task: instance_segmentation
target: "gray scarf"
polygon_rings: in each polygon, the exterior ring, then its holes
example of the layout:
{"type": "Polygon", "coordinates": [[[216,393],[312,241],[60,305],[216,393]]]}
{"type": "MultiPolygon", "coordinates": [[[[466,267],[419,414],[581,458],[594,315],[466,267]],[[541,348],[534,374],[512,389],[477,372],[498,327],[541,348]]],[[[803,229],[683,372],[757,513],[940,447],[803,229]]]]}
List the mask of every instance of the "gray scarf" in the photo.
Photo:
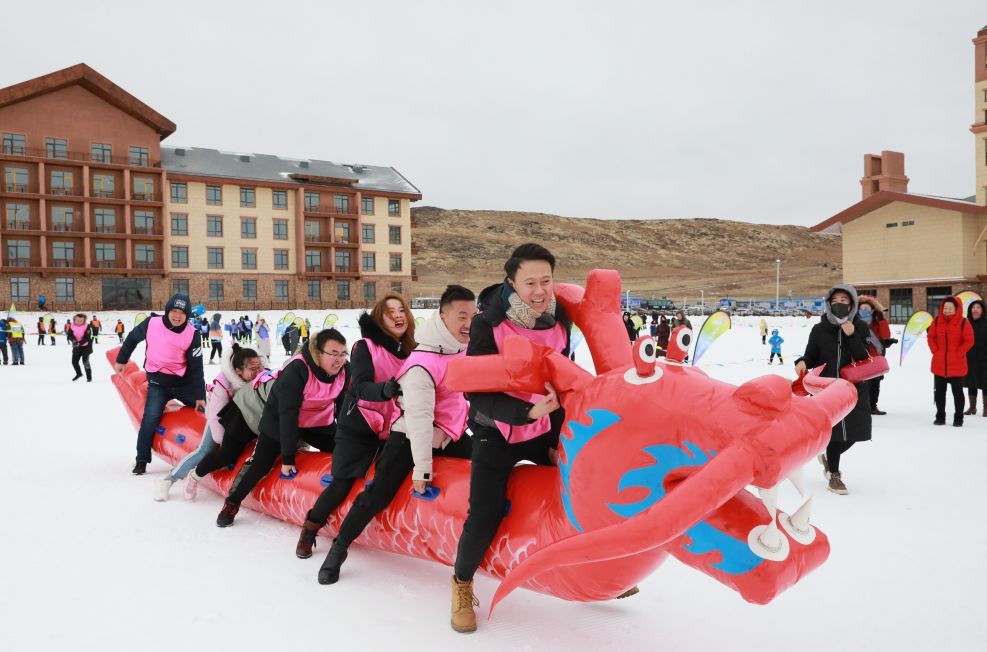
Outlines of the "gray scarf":
{"type": "Polygon", "coordinates": [[[516,292],[511,292],[507,298],[509,306],[506,311],[507,318],[517,326],[527,329],[547,329],[555,325],[556,300],[553,294],[545,312],[540,314],[535,310],[523,302],[516,292]]]}

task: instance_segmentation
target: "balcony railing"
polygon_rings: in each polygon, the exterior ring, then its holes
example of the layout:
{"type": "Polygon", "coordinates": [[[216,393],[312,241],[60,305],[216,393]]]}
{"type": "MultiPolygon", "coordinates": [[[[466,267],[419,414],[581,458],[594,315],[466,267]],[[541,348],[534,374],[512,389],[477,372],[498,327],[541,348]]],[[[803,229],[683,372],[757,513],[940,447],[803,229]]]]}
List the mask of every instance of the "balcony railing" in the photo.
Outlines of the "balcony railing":
{"type": "Polygon", "coordinates": [[[59,196],[73,196],[76,194],[73,187],[53,187],[49,189],[49,194],[59,196]]]}
{"type": "Polygon", "coordinates": [[[305,204],[304,211],[308,213],[328,215],[349,216],[356,217],[358,214],[355,206],[339,207],[341,206],[327,206],[311,204],[305,204]]]}
{"type": "Polygon", "coordinates": [[[154,192],[139,192],[135,191],[132,195],[132,199],[136,201],[155,201],[154,192]]]}
{"type": "Polygon", "coordinates": [[[92,196],[96,198],[113,199],[117,197],[113,190],[93,190],[92,196]]]}
{"type": "Polygon", "coordinates": [[[28,184],[7,183],[5,186],[6,192],[21,193],[28,193],[28,184]]]}
{"type": "Polygon", "coordinates": [[[337,273],[356,273],[356,265],[343,266],[337,265],[334,271],[337,273]]]}
{"type": "Polygon", "coordinates": [[[23,156],[26,152],[26,148],[23,146],[11,145],[5,144],[3,147],[3,153],[7,155],[19,155],[23,156]]]}
{"type": "Polygon", "coordinates": [[[115,156],[102,153],[83,152],[61,151],[13,146],[4,146],[3,155],[14,156],[19,156],[57,160],[63,160],[86,163],[123,165],[153,168],[161,168],[161,161],[151,161],[148,157],[136,156],[115,156]]]}
{"type": "Polygon", "coordinates": [[[58,232],[70,232],[75,230],[71,222],[69,223],[56,223],[52,224],[50,230],[58,232]]]}
{"type": "Polygon", "coordinates": [[[58,259],[53,259],[51,262],[52,267],[59,268],[69,268],[76,267],[75,260],[74,258],[60,258],[58,259]]]}
{"type": "Polygon", "coordinates": [[[95,267],[101,269],[111,269],[116,268],[116,260],[97,260],[94,264],[95,267]]]}
{"type": "Polygon", "coordinates": [[[132,232],[133,234],[144,235],[154,235],[154,226],[148,227],[144,226],[140,227],[135,225],[132,232]]]}
{"type": "Polygon", "coordinates": [[[96,225],[93,230],[94,232],[99,233],[116,233],[116,229],[115,225],[108,225],[104,224],[102,225],[96,225]]]}
{"type": "Polygon", "coordinates": [[[325,241],[320,234],[306,233],[305,236],[305,241],[308,242],[325,242],[325,241]]]}
{"type": "Polygon", "coordinates": [[[348,238],[343,238],[337,237],[334,242],[336,244],[350,245],[354,245],[358,244],[357,239],[352,237],[348,238]]]}
{"type": "Polygon", "coordinates": [[[7,267],[18,267],[25,268],[31,266],[29,258],[9,258],[7,261],[7,267]]]}
{"type": "Polygon", "coordinates": [[[306,272],[322,272],[322,265],[308,265],[308,264],[305,266],[306,272]]]}
{"type": "Polygon", "coordinates": [[[134,266],[137,269],[153,269],[158,268],[154,260],[148,261],[135,261],[134,266]]]}
{"type": "Polygon", "coordinates": [[[26,221],[7,221],[7,230],[33,230],[30,222],[26,221]]]}

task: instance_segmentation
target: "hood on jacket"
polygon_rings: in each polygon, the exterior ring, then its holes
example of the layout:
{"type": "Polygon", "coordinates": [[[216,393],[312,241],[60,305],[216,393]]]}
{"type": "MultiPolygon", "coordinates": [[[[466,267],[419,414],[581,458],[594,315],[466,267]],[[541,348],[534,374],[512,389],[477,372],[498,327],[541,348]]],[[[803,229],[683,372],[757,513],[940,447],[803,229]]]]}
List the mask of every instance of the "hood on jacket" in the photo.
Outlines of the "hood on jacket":
{"type": "Polygon", "coordinates": [[[776,336],[779,335],[779,330],[777,329],[772,329],[771,334],[772,336],[776,336]]]}
{"type": "Polygon", "coordinates": [[[468,343],[462,343],[457,340],[442,321],[440,309],[436,309],[428,319],[416,328],[415,335],[417,345],[416,350],[445,354],[453,354],[458,353],[466,349],[468,343]]]}
{"type": "Polygon", "coordinates": [[[831,288],[827,293],[825,297],[823,319],[834,325],[839,323],[831,309],[831,301],[833,296],[836,292],[841,291],[849,295],[851,300],[850,311],[847,317],[847,321],[852,322],[856,318],[858,310],[858,298],[856,290],[851,285],[839,284],[831,288]]]}
{"type": "Polygon", "coordinates": [[[478,312],[483,312],[493,303],[499,298],[502,283],[496,283],[485,288],[478,294],[477,304],[478,312]]]}
{"type": "Polygon", "coordinates": [[[967,317],[969,321],[973,322],[975,321],[972,315],[972,309],[975,304],[980,305],[982,313],[981,319],[987,318],[987,304],[982,300],[978,300],[972,301],[969,307],[967,313],[967,317]]]}
{"type": "Polygon", "coordinates": [[[860,295],[858,298],[858,307],[865,305],[869,305],[875,314],[884,312],[885,308],[875,297],[867,295],[860,295]]]}
{"type": "MultiPolygon", "coordinates": [[[[360,315],[358,322],[362,337],[368,339],[397,357],[403,359],[409,355],[411,351],[403,351],[401,342],[397,340],[389,334],[384,331],[374,320],[370,313],[366,312],[360,315]]],[[[408,315],[406,319],[413,319],[412,315],[408,315]]]]}
{"type": "Polygon", "coordinates": [[[938,314],[937,313],[936,319],[942,318],[945,322],[945,317],[943,314],[943,308],[947,302],[953,304],[956,309],[955,315],[963,316],[962,311],[962,302],[957,296],[948,296],[941,301],[938,314]]]}
{"type": "Polygon", "coordinates": [[[234,353],[234,346],[230,346],[225,348],[221,357],[221,371],[230,387],[234,392],[245,384],[245,383],[235,371],[232,364],[232,357],[234,353]]]}

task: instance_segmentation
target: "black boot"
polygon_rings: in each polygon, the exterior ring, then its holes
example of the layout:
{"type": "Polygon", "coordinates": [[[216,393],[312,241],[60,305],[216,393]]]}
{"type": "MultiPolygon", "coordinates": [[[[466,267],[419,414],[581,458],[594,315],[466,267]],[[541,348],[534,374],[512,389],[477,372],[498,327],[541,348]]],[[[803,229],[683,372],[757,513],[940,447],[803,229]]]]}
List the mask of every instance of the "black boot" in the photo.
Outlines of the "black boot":
{"type": "Polygon", "coordinates": [[[146,472],[147,463],[139,461],[135,463],[135,464],[132,470],[132,475],[144,475],[146,472]]]}
{"type": "Polygon", "coordinates": [[[958,413],[954,415],[953,424],[951,424],[955,427],[963,427],[964,417],[962,413],[958,413]]]}
{"type": "Polygon", "coordinates": [[[73,382],[77,380],[82,377],[82,375],[81,373],[77,373],[72,379],[73,382]]]}
{"type": "Polygon", "coordinates": [[[219,527],[228,527],[232,525],[235,517],[238,512],[240,506],[227,500],[217,517],[216,524],[219,527]]]}
{"type": "Polygon", "coordinates": [[[296,556],[301,559],[306,559],[312,557],[312,550],[316,544],[317,533],[325,523],[314,522],[307,517],[305,522],[304,522],[296,548],[296,556]]]}
{"type": "Polygon", "coordinates": [[[334,584],[339,580],[341,566],[348,556],[348,546],[339,541],[337,537],[334,541],[318,573],[318,582],[325,585],[334,584]]]}

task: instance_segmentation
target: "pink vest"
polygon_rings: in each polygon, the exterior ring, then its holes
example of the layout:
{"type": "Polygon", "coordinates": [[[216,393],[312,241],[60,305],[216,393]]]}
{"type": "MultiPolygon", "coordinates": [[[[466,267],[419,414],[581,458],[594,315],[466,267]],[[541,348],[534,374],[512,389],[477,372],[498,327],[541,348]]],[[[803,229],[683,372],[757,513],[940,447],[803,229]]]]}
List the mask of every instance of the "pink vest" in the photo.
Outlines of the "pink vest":
{"type": "Polygon", "coordinates": [[[404,363],[396,378],[400,379],[407,371],[416,366],[425,369],[431,377],[435,386],[435,403],[433,424],[441,429],[455,441],[459,440],[465,431],[469,406],[463,393],[450,390],[443,384],[448,363],[452,360],[465,356],[465,351],[455,354],[442,354],[425,351],[414,351],[404,363]]]}
{"type": "MultiPolygon", "coordinates": [[[[308,378],[303,391],[303,398],[299,413],[298,428],[311,428],[328,426],[334,422],[335,418],[334,410],[335,406],[335,400],[343,390],[345,383],[345,371],[341,370],[331,383],[325,383],[317,379],[315,374],[310,368],[308,378]]],[[[302,360],[303,364],[308,364],[300,353],[292,357],[289,361],[302,360]]]]}
{"type": "Polygon", "coordinates": [[[186,369],[186,358],[187,352],[196,331],[188,322],[180,333],[176,333],[168,329],[164,324],[165,317],[151,318],[147,331],[146,342],[145,370],[152,373],[157,372],[165,373],[176,376],[184,376],[186,369]]]}
{"type": "Polygon", "coordinates": [[[72,323],[70,326],[71,331],[76,342],[81,342],[84,335],[89,326],[88,324],[78,325],[72,323]]]}
{"type": "MultiPolygon", "coordinates": [[[[387,439],[391,426],[401,414],[395,398],[385,402],[357,401],[358,408],[369,426],[381,440],[387,439]]],[[[368,339],[361,340],[366,344],[374,365],[374,383],[380,383],[398,375],[405,361],[397,357],[368,339]]]]}
{"type": "Polygon", "coordinates": [[[212,392],[217,387],[222,388],[231,399],[234,393],[222,372],[219,372],[213,382],[213,383],[207,386],[207,391],[212,392]]]}
{"type": "MultiPolygon", "coordinates": [[[[565,329],[558,322],[552,329],[538,330],[521,328],[512,323],[508,318],[493,329],[493,333],[498,350],[503,350],[504,341],[508,335],[518,335],[561,353],[567,345],[565,329]]],[[[509,443],[519,443],[533,439],[547,432],[551,429],[550,415],[544,415],[533,423],[519,426],[496,422],[497,427],[509,443]]],[[[507,394],[531,403],[536,403],[545,395],[520,392],[507,392],[507,394]]]]}

